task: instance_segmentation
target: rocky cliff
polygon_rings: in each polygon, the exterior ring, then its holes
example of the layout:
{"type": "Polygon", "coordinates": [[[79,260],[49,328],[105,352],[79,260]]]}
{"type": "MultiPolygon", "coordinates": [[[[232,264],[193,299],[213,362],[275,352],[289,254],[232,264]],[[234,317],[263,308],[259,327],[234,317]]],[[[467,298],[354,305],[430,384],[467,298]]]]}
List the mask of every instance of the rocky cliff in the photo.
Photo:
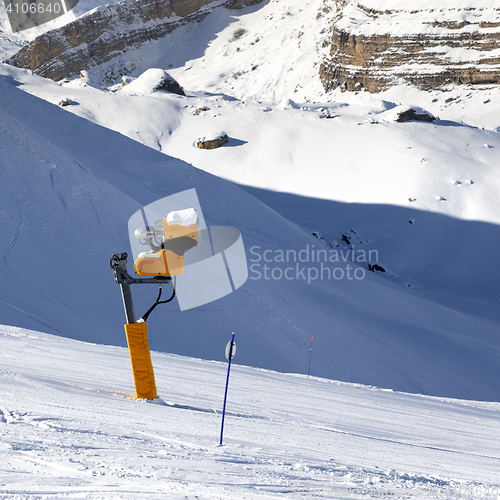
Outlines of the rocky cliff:
{"type": "Polygon", "coordinates": [[[441,87],[449,83],[462,84],[500,84],[500,4],[492,0],[416,0],[409,2],[402,0],[336,0],[337,13],[332,25],[330,54],[320,67],[320,77],[326,91],[339,86],[347,90],[359,90],[363,88],[372,92],[378,92],[393,84],[408,83],[427,90],[441,87]]]}
{"type": "MultiPolygon", "coordinates": [[[[318,74],[325,92],[334,89],[380,91],[397,84],[411,84],[423,89],[441,88],[447,84],[500,84],[500,0],[414,0],[410,3],[406,0],[323,0],[321,13],[317,12],[318,5],[314,4],[315,12],[294,37],[289,14],[285,14],[291,34],[287,43],[301,43],[306,29],[320,40],[321,50],[309,54],[292,51],[287,77],[299,84],[297,72],[292,73],[295,57],[309,61],[313,77],[318,74]]],[[[18,66],[30,69],[43,76],[58,80],[114,59],[101,76],[108,83],[134,70],[132,57],[123,68],[117,56],[162,37],[180,26],[200,20],[217,7],[235,8],[260,2],[260,0],[127,0],[119,4],[98,8],[64,27],[41,35],[13,56],[9,62],[18,66]]],[[[268,25],[268,31],[252,33],[254,42],[272,33],[268,25]]],[[[273,85],[273,73],[259,74],[258,78],[273,85]]],[[[287,10],[287,3],[283,2],[282,9],[287,10]]],[[[237,77],[244,74],[232,71],[237,77]]],[[[273,52],[265,56],[272,58],[273,52]]]]}
{"type": "MultiPolygon", "coordinates": [[[[82,70],[108,61],[126,51],[140,46],[164,36],[180,26],[201,20],[215,8],[219,7],[236,8],[261,2],[260,0],[126,0],[118,4],[99,7],[61,28],[47,32],[36,38],[5,62],[34,71],[40,75],[57,81],[69,76],[77,74],[82,70]]],[[[122,75],[107,75],[110,81],[122,75]]]]}

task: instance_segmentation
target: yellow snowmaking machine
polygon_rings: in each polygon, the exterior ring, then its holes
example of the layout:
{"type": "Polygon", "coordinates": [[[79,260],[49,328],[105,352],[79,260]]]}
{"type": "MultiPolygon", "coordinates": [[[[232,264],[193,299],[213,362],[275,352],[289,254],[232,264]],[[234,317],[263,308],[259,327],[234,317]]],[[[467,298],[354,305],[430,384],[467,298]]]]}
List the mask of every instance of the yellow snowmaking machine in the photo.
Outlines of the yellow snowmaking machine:
{"type": "Polygon", "coordinates": [[[159,219],[151,226],[146,226],[136,229],[134,234],[140,243],[149,247],[148,251],[140,253],[134,262],[134,268],[139,278],[134,278],[128,274],[126,264],[128,255],[124,253],[111,255],[110,265],[113,270],[116,283],[120,284],[127,322],[125,329],[131,360],[137,398],[152,400],[158,398],[150,353],[147,328],[147,318],[157,305],[172,301],[175,295],[175,287],[169,299],[161,301],[162,285],[170,283],[173,277],[178,276],[184,273],[184,254],[198,244],[197,214],[194,207],[182,210],[169,212],[167,217],[159,219]],[[156,300],[150,308],[140,319],[136,320],[130,284],[159,284],[159,292],[156,300]]]}

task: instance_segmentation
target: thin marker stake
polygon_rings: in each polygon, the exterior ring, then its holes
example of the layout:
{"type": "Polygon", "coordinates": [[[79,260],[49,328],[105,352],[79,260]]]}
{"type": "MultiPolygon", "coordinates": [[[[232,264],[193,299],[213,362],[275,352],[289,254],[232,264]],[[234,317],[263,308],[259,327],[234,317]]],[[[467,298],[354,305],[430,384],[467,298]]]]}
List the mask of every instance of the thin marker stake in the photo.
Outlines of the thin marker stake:
{"type": "Polygon", "coordinates": [[[309,360],[308,375],[308,379],[310,375],[311,361],[312,357],[313,339],[313,334],[311,337],[310,353],[309,360]]]}
{"type": "Polygon", "coordinates": [[[234,339],[235,334],[232,332],[232,338],[229,345],[229,349],[225,351],[228,359],[228,366],[226,382],[224,399],[223,408],[222,419],[220,439],[220,444],[222,447],[223,441],[223,433],[225,414],[226,404],[227,398],[228,386],[230,371],[232,357],[235,355],[233,350],[235,346],[234,339]]]}

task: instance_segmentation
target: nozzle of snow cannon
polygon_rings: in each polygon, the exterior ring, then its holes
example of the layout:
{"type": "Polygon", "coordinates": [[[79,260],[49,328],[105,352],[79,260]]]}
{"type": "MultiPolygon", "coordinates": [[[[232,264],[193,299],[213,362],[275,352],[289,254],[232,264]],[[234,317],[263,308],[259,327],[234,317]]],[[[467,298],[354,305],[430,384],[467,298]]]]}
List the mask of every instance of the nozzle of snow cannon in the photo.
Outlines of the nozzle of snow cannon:
{"type": "Polygon", "coordinates": [[[159,252],[162,248],[162,245],[164,241],[164,234],[163,219],[159,219],[161,220],[156,221],[154,226],[146,226],[139,228],[135,230],[134,235],[139,241],[141,244],[149,246],[150,249],[155,252],[159,252]]]}
{"type": "Polygon", "coordinates": [[[198,245],[197,215],[194,207],[182,210],[169,212],[166,218],[159,219],[151,226],[146,226],[138,229],[133,233],[139,240],[141,244],[149,246],[150,250],[140,254],[134,263],[134,269],[139,276],[176,276],[184,273],[184,254],[192,248],[198,245]]]}

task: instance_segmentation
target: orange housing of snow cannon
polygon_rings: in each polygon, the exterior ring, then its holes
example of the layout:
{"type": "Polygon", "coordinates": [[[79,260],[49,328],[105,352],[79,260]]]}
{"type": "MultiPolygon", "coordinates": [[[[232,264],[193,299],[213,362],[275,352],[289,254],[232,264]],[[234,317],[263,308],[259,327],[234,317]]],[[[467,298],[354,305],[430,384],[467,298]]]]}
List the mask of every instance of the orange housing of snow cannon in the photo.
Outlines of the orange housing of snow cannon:
{"type": "MultiPolygon", "coordinates": [[[[194,246],[196,246],[198,234],[197,227],[196,223],[189,225],[185,226],[178,224],[170,224],[166,218],[163,218],[165,241],[165,245],[167,245],[167,241],[178,238],[186,237],[194,240],[195,244],[194,246]]],[[[186,251],[193,247],[191,246],[184,251],[186,251]]]]}
{"type": "Polygon", "coordinates": [[[184,273],[184,257],[176,254],[170,251],[161,250],[160,252],[149,252],[140,254],[134,263],[134,269],[139,276],[169,276],[180,275],[184,273]]]}
{"type": "Polygon", "coordinates": [[[134,261],[134,269],[139,276],[176,276],[184,273],[184,254],[190,249],[198,244],[198,235],[196,223],[186,226],[173,223],[169,224],[168,219],[162,218],[164,229],[162,249],[156,252],[152,251],[139,254],[138,258],[134,261]]]}

